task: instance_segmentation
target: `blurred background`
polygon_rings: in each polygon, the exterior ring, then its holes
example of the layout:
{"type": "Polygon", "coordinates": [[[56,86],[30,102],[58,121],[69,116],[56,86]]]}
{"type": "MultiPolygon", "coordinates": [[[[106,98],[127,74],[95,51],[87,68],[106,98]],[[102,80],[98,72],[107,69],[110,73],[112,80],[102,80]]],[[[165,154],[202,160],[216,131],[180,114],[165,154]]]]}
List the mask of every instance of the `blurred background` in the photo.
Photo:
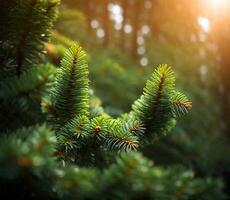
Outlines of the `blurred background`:
{"type": "Polygon", "coordinates": [[[56,23],[55,28],[51,42],[45,45],[48,57],[52,62],[58,65],[65,50],[69,45],[71,41],[78,41],[84,48],[88,55],[92,92],[96,97],[94,104],[103,105],[107,113],[113,116],[117,116],[122,113],[130,110],[131,103],[139,96],[146,81],[158,64],[168,64],[172,66],[177,78],[177,85],[190,99],[193,103],[193,109],[189,114],[179,120],[176,126],[169,135],[156,143],[143,149],[144,154],[157,164],[165,167],[177,164],[181,164],[190,169],[194,170],[197,176],[213,176],[224,180],[227,191],[230,186],[230,77],[230,0],[94,0],[62,0],[59,19],[56,23]]]}

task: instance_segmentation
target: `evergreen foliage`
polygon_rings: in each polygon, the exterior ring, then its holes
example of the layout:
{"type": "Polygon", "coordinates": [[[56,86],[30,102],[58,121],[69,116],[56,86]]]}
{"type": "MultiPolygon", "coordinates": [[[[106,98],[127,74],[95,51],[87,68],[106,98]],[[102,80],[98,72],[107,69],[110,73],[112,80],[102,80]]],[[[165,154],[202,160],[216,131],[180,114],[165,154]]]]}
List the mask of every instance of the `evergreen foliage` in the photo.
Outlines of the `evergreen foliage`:
{"type": "Polygon", "coordinates": [[[171,97],[171,107],[173,111],[172,111],[175,115],[180,116],[183,114],[187,113],[189,109],[193,108],[191,103],[185,95],[179,92],[174,92],[171,97]]]}
{"type": "Polygon", "coordinates": [[[133,112],[135,116],[142,121],[146,129],[146,134],[144,135],[148,138],[152,138],[152,134],[155,138],[168,131],[171,127],[172,122],[175,117],[175,114],[182,114],[186,111],[191,108],[191,103],[188,101],[186,96],[180,93],[176,92],[174,88],[175,82],[175,78],[173,72],[169,66],[165,65],[161,65],[158,69],[156,69],[149,81],[148,80],[145,89],[144,87],[144,92],[142,96],[134,103],[133,108],[133,112]]]}
{"type": "Polygon", "coordinates": [[[72,119],[76,115],[84,115],[89,116],[89,87],[88,72],[88,68],[86,59],[86,55],[83,51],[79,45],[72,45],[70,49],[66,53],[62,60],[61,67],[58,74],[55,88],[53,94],[54,108],[56,112],[58,119],[58,123],[61,125],[65,124],[68,120],[72,119]]]}
{"type": "Polygon", "coordinates": [[[78,44],[74,44],[67,50],[61,63],[61,67],[57,69],[49,63],[45,64],[37,64],[44,43],[48,38],[56,13],[58,1],[54,0],[22,0],[18,1],[0,2],[0,23],[7,28],[0,32],[1,42],[1,67],[0,96],[1,125],[0,148],[0,197],[15,199],[163,199],[198,199],[201,195],[203,200],[220,199],[225,199],[222,182],[217,180],[195,178],[192,173],[180,168],[166,169],[155,167],[152,162],[145,158],[140,153],[130,152],[139,149],[147,142],[152,143],[154,137],[165,134],[168,129],[172,128],[176,115],[185,113],[192,105],[182,93],[177,93],[174,88],[175,79],[170,67],[163,65],[156,69],[151,78],[147,83],[144,93],[133,105],[133,111],[115,119],[105,113],[100,105],[94,106],[90,99],[88,69],[86,55],[78,44]],[[111,165],[116,154],[118,155],[117,161],[111,165]],[[44,112],[40,113],[40,105],[44,112]],[[3,12],[2,7],[8,9],[3,12]]]}
{"type": "Polygon", "coordinates": [[[30,125],[38,123],[43,118],[40,113],[40,103],[42,98],[51,88],[55,79],[56,72],[56,68],[51,64],[47,63],[48,64],[40,64],[32,67],[26,71],[19,77],[17,75],[13,75],[1,80],[0,83],[0,112],[2,113],[0,116],[1,123],[0,124],[0,130],[3,131],[10,130],[14,130],[18,127],[25,125],[30,125]]]}
{"type": "Polygon", "coordinates": [[[152,162],[145,158],[139,153],[122,154],[121,157],[117,158],[116,162],[103,171],[97,169],[81,168],[72,165],[63,167],[52,156],[55,152],[55,148],[56,140],[55,135],[50,128],[44,125],[39,125],[32,127],[24,128],[9,136],[2,136],[0,142],[0,181],[1,185],[0,192],[2,198],[6,193],[8,198],[27,199],[108,199],[132,199],[136,198],[143,199],[187,199],[201,199],[208,200],[225,199],[225,197],[221,192],[222,182],[210,179],[196,179],[191,171],[187,171],[179,166],[172,169],[164,169],[154,166],[152,162]],[[10,192],[13,188],[14,192],[10,192]]]}
{"type": "MultiPolygon", "coordinates": [[[[182,93],[179,98],[175,95],[174,86],[175,79],[171,68],[166,65],[163,65],[156,69],[151,78],[147,83],[144,93],[139,100],[134,103],[133,110],[126,119],[122,118],[114,119],[110,117],[98,116],[92,119],[88,118],[89,114],[89,92],[88,67],[86,61],[86,55],[78,45],[74,44],[67,51],[61,63],[61,67],[59,70],[54,88],[52,94],[47,99],[51,99],[50,104],[44,101],[43,106],[52,117],[52,123],[56,130],[61,146],[59,150],[67,155],[71,154],[74,155],[72,159],[77,162],[77,156],[81,157],[86,156],[85,152],[79,151],[83,146],[90,151],[90,155],[96,151],[103,152],[104,148],[114,151],[127,151],[136,150],[140,145],[141,138],[147,138],[146,141],[151,143],[152,137],[148,135],[161,136],[174,125],[172,122],[175,118],[175,106],[183,103],[187,103],[189,109],[192,105],[182,93]],[[84,122],[79,125],[79,121],[84,122]]],[[[177,106],[177,112],[184,113],[184,107],[177,106]]]]}
{"type": "Polygon", "coordinates": [[[0,33],[0,40],[5,48],[1,53],[3,53],[1,60],[1,63],[3,63],[11,61],[9,70],[4,68],[0,70],[17,72],[15,74],[20,75],[32,62],[38,58],[38,53],[42,53],[43,42],[46,42],[49,38],[53,22],[56,18],[57,14],[57,5],[59,2],[59,0],[13,0],[11,1],[0,1],[0,12],[3,17],[0,21],[1,32],[0,33]]]}

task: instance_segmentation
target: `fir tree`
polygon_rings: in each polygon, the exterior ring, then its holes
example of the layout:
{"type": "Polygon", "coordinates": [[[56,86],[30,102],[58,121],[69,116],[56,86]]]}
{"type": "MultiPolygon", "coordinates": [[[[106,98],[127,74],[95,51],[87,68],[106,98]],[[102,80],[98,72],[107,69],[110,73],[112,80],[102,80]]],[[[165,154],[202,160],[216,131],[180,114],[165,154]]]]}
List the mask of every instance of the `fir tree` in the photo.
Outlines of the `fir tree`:
{"type": "Polygon", "coordinates": [[[54,0],[26,0],[24,1],[0,1],[0,7],[7,9],[0,12],[1,23],[5,28],[0,32],[1,42],[1,66],[0,101],[1,121],[0,130],[1,134],[0,143],[0,193],[2,197],[22,199],[163,199],[199,199],[224,199],[224,195],[221,190],[223,186],[220,181],[209,179],[196,179],[192,173],[180,168],[166,170],[153,166],[152,162],[144,158],[140,153],[128,152],[138,150],[146,143],[152,143],[155,138],[165,134],[172,127],[177,116],[185,113],[191,108],[191,104],[183,94],[175,91],[174,86],[175,79],[171,68],[166,65],[162,65],[155,71],[145,87],[143,95],[134,103],[132,111],[116,119],[109,116],[100,107],[94,108],[94,113],[89,113],[93,110],[90,104],[88,70],[86,54],[78,44],[73,44],[67,51],[58,69],[49,63],[37,64],[43,60],[41,56],[43,44],[48,38],[54,20],[56,16],[58,1],[54,0]],[[114,155],[119,153],[117,161],[111,165],[114,155]],[[39,110],[42,106],[43,113],[39,110]]]}

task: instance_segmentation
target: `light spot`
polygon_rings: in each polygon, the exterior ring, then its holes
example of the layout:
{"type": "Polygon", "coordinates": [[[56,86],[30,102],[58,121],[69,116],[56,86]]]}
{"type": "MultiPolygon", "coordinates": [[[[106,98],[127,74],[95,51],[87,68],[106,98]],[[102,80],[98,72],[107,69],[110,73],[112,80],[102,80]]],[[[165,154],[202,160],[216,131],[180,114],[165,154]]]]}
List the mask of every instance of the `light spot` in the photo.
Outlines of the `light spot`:
{"type": "Polygon", "coordinates": [[[141,67],[142,66],[144,67],[148,65],[148,58],[146,57],[142,57],[140,60],[141,67]]]}
{"type": "Polygon", "coordinates": [[[141,29],[141,32],[145,35],[149,34],[150,30],[149,26],[147,25],[143,25],[141,29]]]}
{"type": "Polygon", "coordinates": [[[198,23],[204,32],[210,32],[211,29],[210,22],[211,21],[207,20],[209,19],[201,16],[199,17],[198,18],[198,23]]]}
{"type": "Polygon", "coordinates": [[[114,21],[116,25],[117,24],[122,24],[123,20],[123,17],[122,12],[123,12],[121,7],[117,4],[110,3],[108,6],[108,9],[110,13],[110,19],[114,21]]]}
{"type": "Polygon", "coordinates": [[[139,45],[143,45],[144,43],[144,38],[142,36],[138,36],[137,39],[137,44],[139,45]]]}
{"type": "Polygon", "coordinates": [[[140,46],[139,48],[138,46],[137,52],[139,55],[143,55],[145,52],[145,47],[144,46],[140,46]]]}
{"type": "Polygon", "coordinates": [[[201,65],[200,68],[200,74],[203,79],[207,74],[208,70],[207,71],[207,66],[205,65],[201,65]]]}
{"type": "Polygon", "coordinates": [[[116,30],[121,30],[122,28],[122,24],[115,24],[114,27],[116,30]]]}
{"type": "Polygon", "coordinates": [[[96,20],[92,20],[91,22],[91,26],[94,30],[95,29],[99,27],[99,22],[96,20]]]}
{"type": "Polygon", "coordinates": [[[146,1],[144,5],[146,9],[150,9],[152,6],[152,5],[151,1],[146,1]]]}
{"type": "Polygon", "coordinates": [[[133,30],[132,26],[130,24],[126,24],[124,27],[124,29],[125,33],[130,34],[133,30]]]}
{"type": "Polygon", "coordinates": [[[99,28],[96,32],[97,37],[99,38],[103,38],[105,35],[105,33],[103,29],[101,28],[99,28]]]}

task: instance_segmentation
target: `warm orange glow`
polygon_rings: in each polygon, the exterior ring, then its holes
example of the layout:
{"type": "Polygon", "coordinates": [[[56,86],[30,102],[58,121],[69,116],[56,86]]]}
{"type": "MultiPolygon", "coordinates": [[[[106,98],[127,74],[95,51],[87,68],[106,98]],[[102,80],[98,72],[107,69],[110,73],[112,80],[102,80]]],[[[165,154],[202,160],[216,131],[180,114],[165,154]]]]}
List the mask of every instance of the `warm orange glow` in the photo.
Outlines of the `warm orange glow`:
{"type": "Polygon", "coordinates": [[[205,5],[206,9],[207,7],[210,13],[210,11],[214,14],[218,14],[216,15],[222,14],[226,12],[229,12],[230,10],[230,0],[206,0],[205,3],[204,7],[205,5]]]}
{"type": "Polygon", "coordinates": [[[210,2],[211,6],[212,6],[216,8],[221,7],[219,6],[224,6],[224,4],[229,0],[210,0],[210,2]]]}

